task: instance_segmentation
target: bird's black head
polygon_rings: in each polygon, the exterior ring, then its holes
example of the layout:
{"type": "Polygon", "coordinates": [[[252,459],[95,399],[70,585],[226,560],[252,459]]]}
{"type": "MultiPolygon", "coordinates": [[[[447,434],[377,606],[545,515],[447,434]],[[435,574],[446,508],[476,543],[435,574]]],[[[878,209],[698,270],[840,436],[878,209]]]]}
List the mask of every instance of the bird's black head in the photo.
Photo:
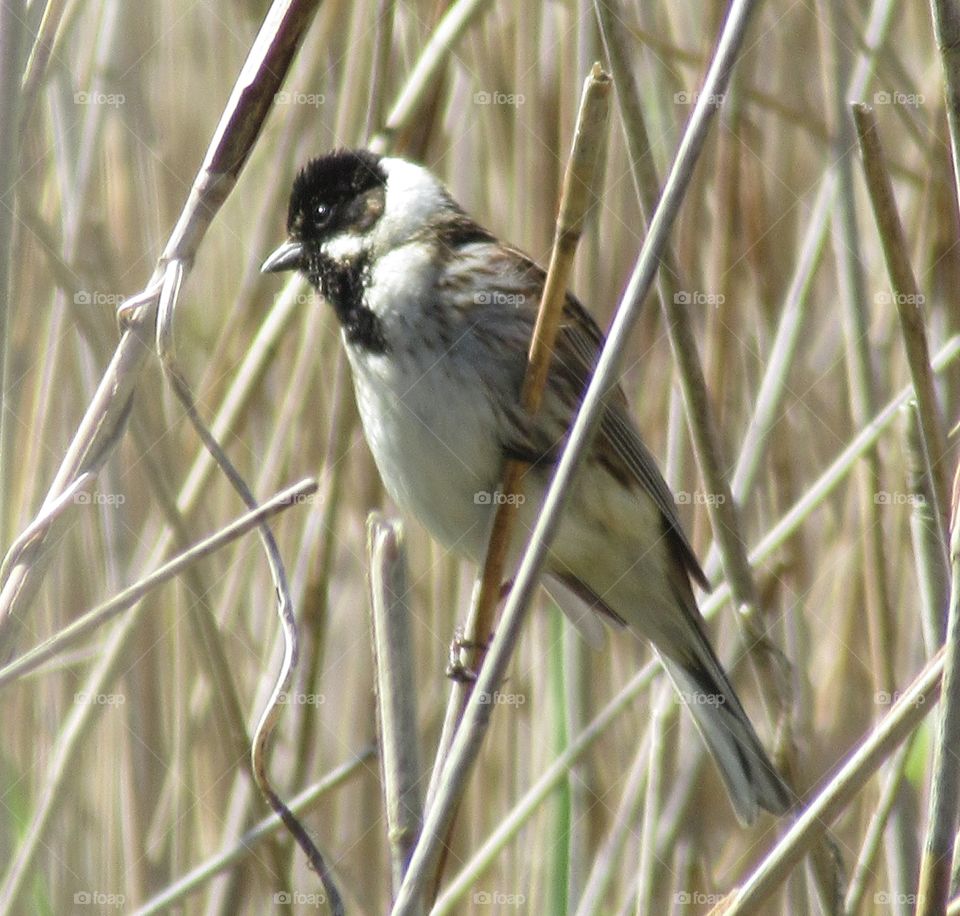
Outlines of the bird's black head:
{"type": "MultiPolygon", "coordinates": [[[[427,289],[438,267],[453,250],[468,243],[493,240],[491,235],[467,218],[440,181],[426,168],[399,158],[381,157],[363,150],[338,150],[310,162],[296,178],[291,193],[288,215],[288,239],[262,264],[263,271],[299,270],[332,305],[349,342],[380,353],[386,351],[384,316],[398,300],[375,285],[378,265],[389,264],[381,273],[390,277],[386,287],[400,279],[408,292],[415,286],[427,289]]],[[[418,301],[417,295],[403,301],[418,301]]]]}
{"type": "Polygon", "coordinates": [[[297,270],[304,272],[316,287],[323,289],[322,247],[339,236],[359,237],[368,232],[382,215],[385,203],[386,174],[379,156],[366,150],[338,150],[311,161],[297,174],[290,196],[287,221],[288,241],[274,252],[263,264],[262,270],[266,272],[297,270]]]}
{"type": "Polygon", "coordinates": [[[339,150],[312,161],[300,171],[293,184],[288,211],[287,229],[290,236],[308,243],[318,241],[344,231],[360,233],[369,229],[383,212],[386,175],[380,164],[380,157],[366,150],[339,150]]]}

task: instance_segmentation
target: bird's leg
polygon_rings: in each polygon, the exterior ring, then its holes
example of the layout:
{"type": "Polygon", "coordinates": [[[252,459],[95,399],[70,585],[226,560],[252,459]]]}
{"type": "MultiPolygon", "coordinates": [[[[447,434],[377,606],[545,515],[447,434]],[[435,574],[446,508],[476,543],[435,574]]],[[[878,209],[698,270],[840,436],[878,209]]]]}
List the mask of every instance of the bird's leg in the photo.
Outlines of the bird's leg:
{"type": "MultiPolygon", "coordinates": [[[[454,636],[450,644],[449,660],[445,673],[448,678],[463,683],[471,683],[477,680],[477,672],[464,662],[462,652],[469,650],[485,653],[492,640],[492,633],[481,641],[466,638],[465,631],[463,625],[458,625],[455,629],[454,636]]],[[[510,580],[501,585],[498,596],[498,603],[504,602],[509,594],[514,581],[510,580]]]]}
{"type": "Polygon", "coordinates": [[[463,683],[471,683],[476,681],[478,674],[465,664],[461,653],[466,650],[487,650],[492,637],[483,642],[479,642],[466,639],[463,625],[458,625],[455,629],[454,635],[450,645],[449,660],[445,673],[448,678],[463,683]]]}

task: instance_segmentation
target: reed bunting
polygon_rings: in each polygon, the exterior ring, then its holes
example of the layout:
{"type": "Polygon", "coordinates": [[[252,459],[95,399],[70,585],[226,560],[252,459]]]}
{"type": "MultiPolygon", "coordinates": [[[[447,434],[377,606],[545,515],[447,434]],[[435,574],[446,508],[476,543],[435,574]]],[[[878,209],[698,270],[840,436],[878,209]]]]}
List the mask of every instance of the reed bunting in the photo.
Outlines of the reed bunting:
{"type": "MultiPolygon", "coordinates": [[[[332,307],[341,326],[363,428],[387,491],[401,508],[416,517],[440,543],[479,564],[485,555],[505,457],[528,462],[518,530],[531,530],[563,443],[605,340],[597,324],[569,292],[542,407],[532,419],[517,406],[532,332],[545,278],[544,270],[466,215],[435,175],[417,164],[360,150],[339,150],[312,161],[297,176],[290,196],[286,241],[263,263],[263,271],[300,270],[332,307]]],[[[752,824],[760,807],[778,815],[790,808],[791,796],[764,750],[708,640],[690,582],[709,584],[681,527],[671,493],[630,418],[620,389],[610,395],[597,437],[580,472],[549,558],[543,584],[591,645],[602,642],[602,620],[631,630],[651,641],[713,755],[740,821],[752,824]]],[[[516,534],[511,569],[516,566],[524,538],[516,534]]]]}

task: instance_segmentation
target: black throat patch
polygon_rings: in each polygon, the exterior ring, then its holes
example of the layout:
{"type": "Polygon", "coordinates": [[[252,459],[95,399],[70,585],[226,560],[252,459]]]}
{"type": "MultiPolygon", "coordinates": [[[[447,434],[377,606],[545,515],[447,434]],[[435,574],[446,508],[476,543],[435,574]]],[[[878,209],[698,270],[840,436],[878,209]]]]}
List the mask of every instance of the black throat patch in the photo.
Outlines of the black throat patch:
{"type": "Polygon", "coordinates": [[[387,353],[388,347],[383,331],[382,321],[363,301],[365,281],[370,265],[369,258],[363,256],[350,261],[336,261],[321,254],[309,266],[308,277],[311,283],[320,290],[333,307],[337,317],[343,328],[348,342],[372,354],[387,353]]]}

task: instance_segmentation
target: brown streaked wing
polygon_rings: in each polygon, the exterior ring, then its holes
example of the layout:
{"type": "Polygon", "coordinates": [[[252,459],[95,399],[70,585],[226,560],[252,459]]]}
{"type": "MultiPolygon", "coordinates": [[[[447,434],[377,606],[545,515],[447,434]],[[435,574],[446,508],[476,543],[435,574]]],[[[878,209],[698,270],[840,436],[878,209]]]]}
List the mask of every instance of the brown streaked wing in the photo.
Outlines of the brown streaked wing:
{"type": "MultiPolygon", "coordinates": [[[[625,396],[619,384],[616,389],[617,399],[609,398],[602,417],[599,435],[599,448],[594,451],[600,460],[614,476],[625,482],[632,481],[639,483],[652,499],[662,514],[667,532],[682,557],[683,566],[694,580],[705,589],[710,590],[709,582],[685,534],[676,511],[674,497],[662,475],[654,458],[643,442],[627,411],[625,396]]],[[[581,360],[581,370],[584,374],[584,391],[595,366],[603,339],[600,333],[600,345],[594,343],[599,332],[594,321],[574,297],[568,295],[564,313],[572,313],[572,322],[564,324],[558,343],[558,351],[566,340],[570,342],[569,350],[581,360]],[[587,349],[594,346],[592,354],[587,349]]]]}
{"type": "MultiPolygon", "coordinates": [[[[636,482],[651,497],[663,516],[666,531],[680,554],[683,566],[691,577],[703,588],[709,590],[709,582],[686,536],[676,511],[674,498],[654,458],[643,442],[627,410],[627,400],[621,385],[617,386],[609,392],[598,435],[598,447],[594,449],[593,457],[604,465],[611,474],[626,486],[636,482]]],[[[557,339],[551,372],[563,378],[570,393],[581,399],[594,372],[605,337],[593,318],[573,295],[568,293],[564,304],[563,319],[557,339]]],[[[520,252],[509,249],[529,274],[537,293],[526,300],[535,315],[545,280],[545,272],[520,252]]]]}

